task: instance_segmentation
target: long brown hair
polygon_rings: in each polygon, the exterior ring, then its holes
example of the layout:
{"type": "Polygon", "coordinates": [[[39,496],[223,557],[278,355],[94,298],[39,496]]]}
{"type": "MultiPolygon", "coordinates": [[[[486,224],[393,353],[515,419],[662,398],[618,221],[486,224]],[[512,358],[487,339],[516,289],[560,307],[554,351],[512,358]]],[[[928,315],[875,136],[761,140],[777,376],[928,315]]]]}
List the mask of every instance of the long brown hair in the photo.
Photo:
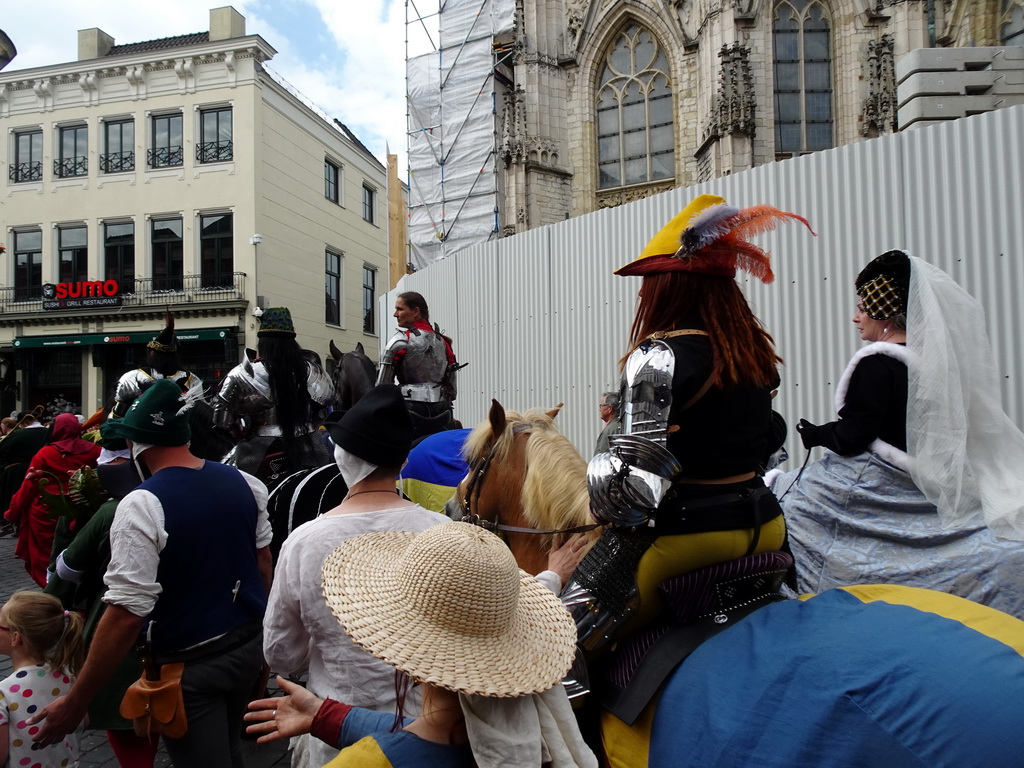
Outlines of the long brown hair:
{"type": "Polygon", "coordinates": [[[71,674],[76,674],[84,658],[85,652],[82,635],[84,624],[82,617],[78,613],[65,611],[60,601],[54,596],[39,592],[21,591],[13,594],[7,605],[7,620],[12,632],[19,632],[33,655],[39,657],[54,671],[62,670],[71,674]]]}
{"type": "Polygon", "coordinates": [[[708,333],[713,355],[712,383],[716,387],[725,388],[745,383],[760,386],[774,386],[777,381],[777,365],[784,363],[776,352],[774,341],[755,315],[734,279],[677,271],[644,276],[640,289],[637,309],[631,329],[629,350],[619,363],[621,367],[629,355],[641,342],[655,333],[685,328],[687,323],[699,322],[708,333]]]}

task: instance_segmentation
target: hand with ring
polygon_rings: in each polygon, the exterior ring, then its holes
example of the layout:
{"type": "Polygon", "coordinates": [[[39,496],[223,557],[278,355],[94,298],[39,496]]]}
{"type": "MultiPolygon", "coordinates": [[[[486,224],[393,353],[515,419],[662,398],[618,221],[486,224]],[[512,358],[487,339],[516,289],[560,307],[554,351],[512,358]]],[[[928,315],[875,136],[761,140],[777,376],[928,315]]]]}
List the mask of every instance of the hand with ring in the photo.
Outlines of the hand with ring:
{"type": "Polygon", "coordinates": [[[278,687],[288,695],[257,700],[250,702],[244,720],[250,724],[246,729],[248,734],[258,735],[257,743],[265,743],[310,732],[314,717],[324,702],[303,687],[278,676],[276,679],[278,687]]]}

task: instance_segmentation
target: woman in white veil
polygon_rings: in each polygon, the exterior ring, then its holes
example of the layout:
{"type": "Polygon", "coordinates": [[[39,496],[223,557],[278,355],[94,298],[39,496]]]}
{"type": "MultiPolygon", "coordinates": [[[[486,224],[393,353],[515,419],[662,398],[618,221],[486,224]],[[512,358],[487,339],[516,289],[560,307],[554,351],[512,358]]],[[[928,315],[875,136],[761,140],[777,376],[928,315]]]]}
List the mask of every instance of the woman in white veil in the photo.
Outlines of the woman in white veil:
{"type": "Polygon", "coordinates": [[[1024,435],[1002,411],[998,380],[981,306],[940,268],[900,251],[890,251],[872,262],[858,277],[858,313],[854,320],[870,344],[856,353],[836,390],[837,421],[818,426],[802,420],[798,429],[807,447],[819,445],[832,449],[803,472],[766,478],[783,505],[801,593],[858,583],[898,583],[943,590],[1024,617],[1024,512],[1024,435]],[[873,401],[902,404],[905,386],[905,443],[900,420],[874,415],[883,435],[867,441],[862,429],[858,441],[844,440],[873,401]],[[896,391],[876,397],[862,389],[884,385],[896,391]],[[865,386],[867,368],[889,371],[865,386]],[[861,325],[885,329],[872,337],[861,325]]]}

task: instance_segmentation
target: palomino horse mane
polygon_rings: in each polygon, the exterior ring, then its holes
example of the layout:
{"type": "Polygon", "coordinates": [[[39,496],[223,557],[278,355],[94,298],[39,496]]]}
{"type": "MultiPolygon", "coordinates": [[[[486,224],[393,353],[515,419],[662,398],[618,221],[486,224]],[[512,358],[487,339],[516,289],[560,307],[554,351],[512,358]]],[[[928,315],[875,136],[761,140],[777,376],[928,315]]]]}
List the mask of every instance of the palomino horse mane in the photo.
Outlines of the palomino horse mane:
{"type": "MultiPolygon", "coordinates": [[[[524,413],[506,411],[494,400],[489,419],[476,427],[467,439],[464,451],[467,461],[471,465],[490,451],[491,457],[487,480],[483,484],[488,496],[501,506],[501,522],[548,530],[562,530],[591,523],[586,481],[586,464],[569,440],[557,428],[554,418],[561,406],[550,411],[531,409],[524,413]],[[514,522],[510,515],[517,514],[516,505],[521,506],[521,522],[514,522]],[[516,475],[515,467],[522,467],[523,475],[516,475]],[[517,460],[516,451],[522,452],[517,460]]],[[[555,535],[527,535],[526,543],[545,554],[555,542],[555,535]]],[[[600,531],[593,531],[592,535],[595,539],[600,531]]]]}

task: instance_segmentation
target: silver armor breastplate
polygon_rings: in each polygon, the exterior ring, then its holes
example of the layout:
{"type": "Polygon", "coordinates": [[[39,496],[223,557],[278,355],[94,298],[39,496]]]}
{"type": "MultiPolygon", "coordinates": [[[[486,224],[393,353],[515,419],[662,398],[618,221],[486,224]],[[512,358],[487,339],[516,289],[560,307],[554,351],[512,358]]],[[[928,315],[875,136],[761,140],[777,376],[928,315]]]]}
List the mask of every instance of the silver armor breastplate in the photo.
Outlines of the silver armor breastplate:
{"type": "Polygon", "coordinates": [[[647,341],[636,349],[627,360],[623,375],[620,419],[622,426],[621,434],[609,437],[609,452],[595,455],[588,465],[588,485],[592,513],[597,519],[620,526],[633,527],[651,524],[655,511],[681,470],[678,462],[666,447],[669,414],[672,404],[672,387],[675,359],[672,349],[662,341],[647,341]]]}
{"type": "Polygon", "coordinates": [[[139,368],[127,372],[119,378],[115,391],[115,404],[113,412],[117,417],[123,416],[132,402],[157,380],[166,378],[178,384],[188,396],[190,401],[203,397],[203,385],[201,379],[188,371],[178,371],[170,376],[164,376],[157,372],[152,372],[146,369],[139,368]]]}
{"type": "Polygon", "coordinates": [[[401,358],[397,367],[397,376],[400,384],[440,384],[448,365],[444,341],[439,335],[433,332],[420,331],[411,333],[407,342],[405,355],[401,358]]]}

